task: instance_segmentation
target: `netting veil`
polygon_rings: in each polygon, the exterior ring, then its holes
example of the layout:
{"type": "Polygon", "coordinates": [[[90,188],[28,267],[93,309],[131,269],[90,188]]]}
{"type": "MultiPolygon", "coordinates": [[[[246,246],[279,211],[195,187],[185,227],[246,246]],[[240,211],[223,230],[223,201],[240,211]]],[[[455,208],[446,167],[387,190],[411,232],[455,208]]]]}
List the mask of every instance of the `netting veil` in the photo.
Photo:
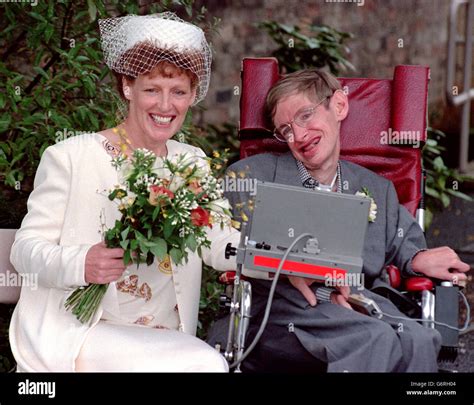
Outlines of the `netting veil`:
{"type": "Polygon", "coordinates": [[[209,86],[211,62],[212,58],[210,48],[205,38],[204,33],[199,27],[184,21],[171,12],[164,13],[143,16],[129,15],[124,17],[101,19],[99,23],[101,42],[106,64],[115,72],[133,77],[150,72],[160,61],[167,61],[181,68],[190,70],[198,77],[195,105],[205,97],[209,86]]]}

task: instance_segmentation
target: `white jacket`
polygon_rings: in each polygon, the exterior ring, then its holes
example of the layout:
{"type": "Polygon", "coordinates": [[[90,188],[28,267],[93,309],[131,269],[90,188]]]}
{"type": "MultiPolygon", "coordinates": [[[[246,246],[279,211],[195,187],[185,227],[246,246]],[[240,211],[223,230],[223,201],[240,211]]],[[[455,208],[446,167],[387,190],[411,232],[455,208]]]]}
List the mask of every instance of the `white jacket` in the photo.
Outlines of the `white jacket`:
{"type": "MultiPolygon", "coordinates": [[[[107,191],[118,183],[117,171],[111,166],[111,157],[101,144],[107,139],[99,134],[86,134],[59,143],[46,149],[43,155],[36,174],[34,188],[28,200],[28,211],[16,236],[11,253],[11,262],[20,274],[33,273],[38,276],[38,286],[22,287],[21,295],[12,317],[10,329],[10,340],[12,351],[20,369],[24,371],[73,371],[76,359],[90,327],[82,324],[64,306],[65,300],[75,288],[87,285],[84,278],[84,266],[86,254],[91,246],[101,241],[101,211],[108,229],[113,226],[116,219],[121,218],[116,205],[107,198],[107,191]]],[[[180,266],[173,266],[173,279],[180,316],[182,332],[196,334],[201,279],[202,261],[196,253],[189,252],[189,262],[180,266]]],[[[225,245],[230,242],[237,246],[240,233],[235,230],[216,226],[207,234],[212,243],[211,249],[203,249],[203,261],[218,270],[235,269],[235,257],[230,260],[224,258],[225,245]]],[[[111,312],[119,311],[115,285],[111,284],[99,310],[93,319],[92,326],[98,322],[104,309],[111,312]]],[[[168,156],[178,153],[188,152],[203,156],[202,150],[170,139],[167,143],[168,156]]]]}

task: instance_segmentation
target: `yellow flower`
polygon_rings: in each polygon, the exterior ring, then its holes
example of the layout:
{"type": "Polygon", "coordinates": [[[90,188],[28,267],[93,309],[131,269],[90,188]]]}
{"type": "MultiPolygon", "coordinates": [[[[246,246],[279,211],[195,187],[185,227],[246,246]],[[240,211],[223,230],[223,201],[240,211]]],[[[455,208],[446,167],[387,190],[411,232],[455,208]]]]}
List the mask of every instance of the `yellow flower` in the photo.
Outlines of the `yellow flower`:
{"type": "Polygon", "coordinates": [[[126,193],[125,192],[120,190],[120,191],[117,192],[116,197],[116,198],[121,199],[126,196],[126,193]]]}
{"type": "Polygon", "coordinates": [[[248,220],[248,219],[247,215],[243,212],[242,211],[241,216],[244,222],[247,222],[248,220]]]}
{"type": "Polygon", "coordinates": [[[214,151],[213,153],[213,157],[218,158],[220,157],[220,153],[218,151],[214,151]]]}
{"type": "Polygon", "coordinates": [[[231,221],[232,228],[233,226],[236,229],[240,229],[240,223],[238,221],[232,220],[231,221]]]}

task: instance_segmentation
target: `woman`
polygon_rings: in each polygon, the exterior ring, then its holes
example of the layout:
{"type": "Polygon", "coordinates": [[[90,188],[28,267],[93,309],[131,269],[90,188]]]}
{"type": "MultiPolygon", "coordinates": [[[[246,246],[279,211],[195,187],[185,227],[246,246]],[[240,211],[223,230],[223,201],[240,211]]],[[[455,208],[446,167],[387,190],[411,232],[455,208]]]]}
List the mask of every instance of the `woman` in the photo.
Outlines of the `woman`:
{"type": "MultiPolygon", "coordinates": [[[[169,13],[147,16],[132,16],[100,20],[102,46],[107,64],[118,77],[119,91],[129,105],[125,121],[116,128],[67,140],[47,148],[42,157],[35,179],[35,187],[28,202],[28,212],[12,246],[11,261],[19,273],[35,273],[39,276],[37,289],[24,287],[12,319],[10,331],[11,347],[20,371],[227,371],[227,363],[214,349],[193,336],[196,332],[202,264],[198,255],[189,251],[188,263],[178,266],[165,262],[126,267],[123,263],[123,250],[106,248],[100,237],[104,227],[111,228],[120,215],[115,205],[105,197],[103,192],[119,182],[117,171],[111,166],[111,158],[122,152],[130,155],[135,148],[147,148],[159,156],[169,156],[186,152],[204,157],[203,150],[169,139],[180,130],[189,107],[202,99],[206,94],[209,82],[211,55],[202,30],[169,13]],[[63,305],[73,289],[90,283],[111,283],[99,309],[90,325],[81,324],[63,305]]],[[[224,258],[225,245],[229,242],[238,243],[238,231],[214,227],[208,234],[212,249],[203,249],[203,261],[221,271],[236,266],[224,258]]]]}

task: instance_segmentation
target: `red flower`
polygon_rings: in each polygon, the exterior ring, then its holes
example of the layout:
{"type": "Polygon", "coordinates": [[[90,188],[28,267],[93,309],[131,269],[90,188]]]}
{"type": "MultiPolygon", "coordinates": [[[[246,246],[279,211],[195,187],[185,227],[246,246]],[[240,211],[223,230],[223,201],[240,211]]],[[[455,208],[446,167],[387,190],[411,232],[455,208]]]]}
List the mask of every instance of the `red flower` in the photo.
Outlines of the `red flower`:
{"type": "Polygon", "coordinates": [[[206,210],[201,207],[200,207],[193,209],[191,212],[191,221],[193,225],[200,226],[208,226],[212,227],[210,223],[210,215],[209,211],[206,210]]]}
{"type": "Polygon", "coordinates": [[[150,185],[150,193],[149,198],[148,200],[150,204],[155,206],[158,205],[159,197],[164,196],[168,196],[170,200],[174,198],[174,193],[170,190],[165,187],[156,185],[152,185],[151,187],[150,185]]]}
{"type": "Polygon", "coordinates": [[[198,179],[194,179],[190,181],[188,187],[195,195],[197,195],[203,192],[203,188],[201,186],[198,179]]]}

